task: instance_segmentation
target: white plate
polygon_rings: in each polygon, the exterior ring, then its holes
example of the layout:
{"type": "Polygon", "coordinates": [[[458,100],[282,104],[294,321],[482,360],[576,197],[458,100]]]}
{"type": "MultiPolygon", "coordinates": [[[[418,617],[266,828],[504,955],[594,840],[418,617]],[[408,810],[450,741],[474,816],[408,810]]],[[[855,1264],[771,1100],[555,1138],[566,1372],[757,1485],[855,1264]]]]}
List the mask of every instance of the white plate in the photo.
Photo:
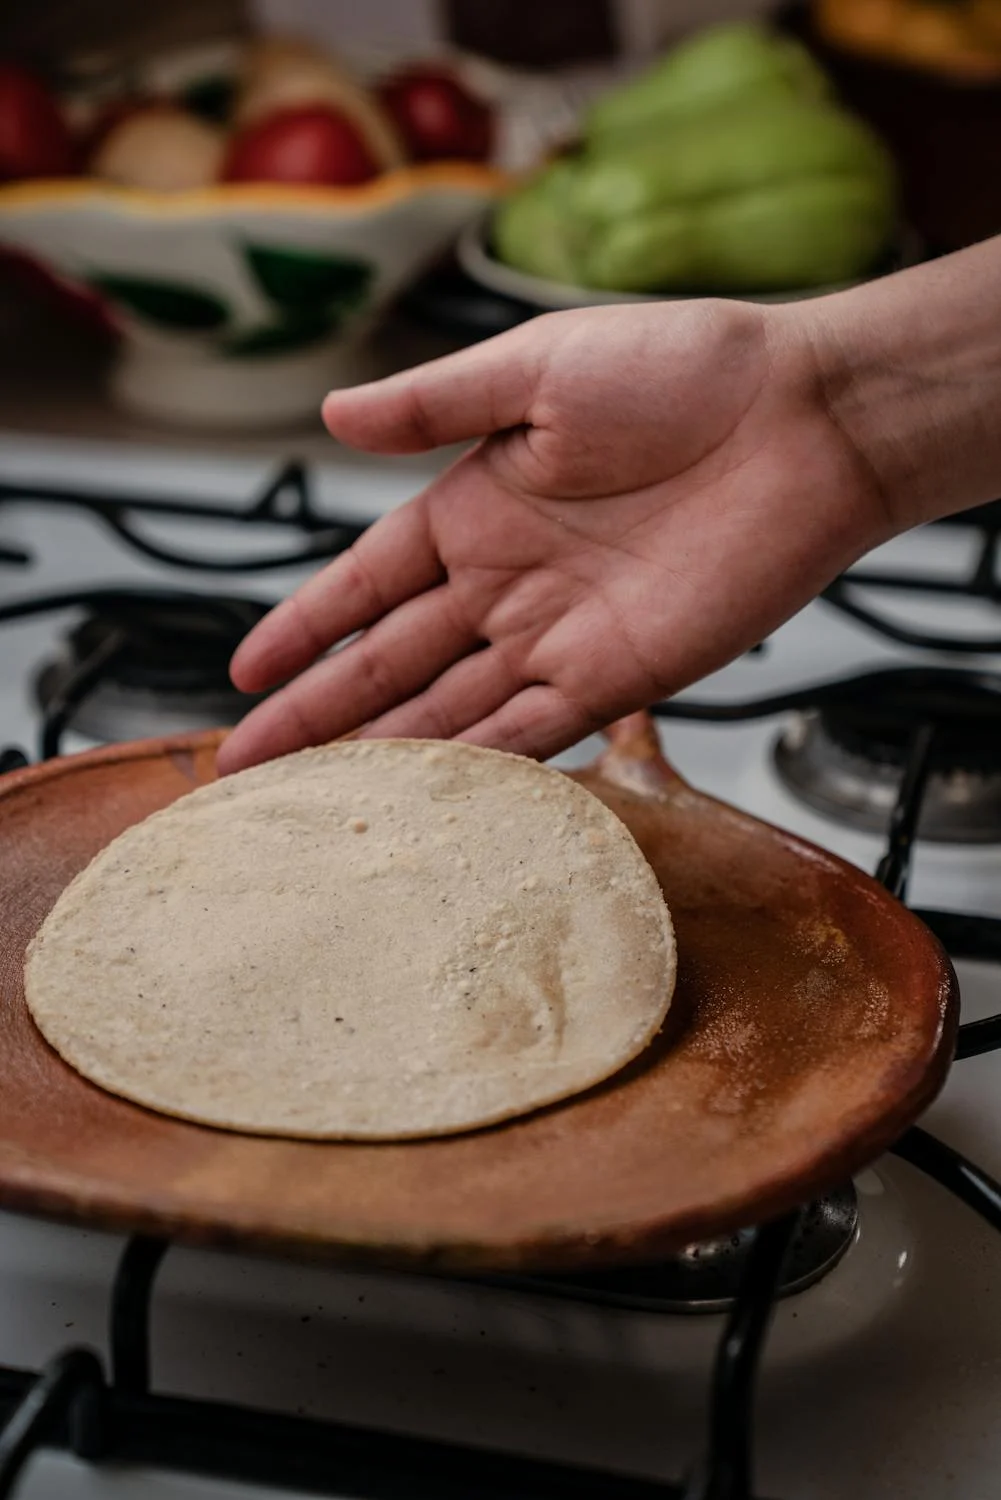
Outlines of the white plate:
{"type": "MultiPolygon", "coordinates": [[[[457,242],[456,253],[461,268],[471,279],[489,290],[545,311],[595,306],[697,299],[711,294],[706,292],[688,293],[664,291],[653,293],[629,293],[578,287],[531,275],[503,264],[491,254],[488,245],[490,218],[488,213],[466,224],[457,242]]],[[[734,300],[767,304],[803,300],[847,289],[873,277],[861,277],[852,281],[813,288],[759,294],[718,293],[734,300]]],[[[915,237],[910,231],[902,230],[897,250],[885,268],[886,273],[917,263],[921,256],[915,237]]]]}

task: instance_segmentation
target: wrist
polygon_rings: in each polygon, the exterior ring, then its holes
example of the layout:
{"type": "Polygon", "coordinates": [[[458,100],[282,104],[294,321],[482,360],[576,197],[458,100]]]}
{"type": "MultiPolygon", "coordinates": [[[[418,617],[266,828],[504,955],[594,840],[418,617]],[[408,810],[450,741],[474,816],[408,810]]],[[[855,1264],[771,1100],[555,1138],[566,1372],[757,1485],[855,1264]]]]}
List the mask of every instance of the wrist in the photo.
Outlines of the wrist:
{"type": "Polygon", "coordinates": [[[995,498],[1001,489],[1001,240],[849,291],[783,308],[812,359],[820,399],[867,477],[890,534],[995,498]]]}

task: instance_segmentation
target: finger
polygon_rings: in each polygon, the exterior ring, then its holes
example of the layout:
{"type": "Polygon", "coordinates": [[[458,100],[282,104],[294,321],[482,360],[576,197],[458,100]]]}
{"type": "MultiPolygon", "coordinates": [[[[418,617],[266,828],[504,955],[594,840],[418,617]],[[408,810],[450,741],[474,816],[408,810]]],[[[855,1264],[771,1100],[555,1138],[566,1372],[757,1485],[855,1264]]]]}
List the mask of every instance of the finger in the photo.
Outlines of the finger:
{"type": "Polygon", "coordinates": [[[378,382],[330,393],[323,404],[323,418],[332,436],[353,447],[379,453],[410,453],[477,438],[520,425],[529,420],[533,395],[537,385],[542,343],[526,325],[470,348],[378,382]]]}
{"type": "Polygon", "coordinates": [[[470,726],[494,712],[519,691],[523,684],[496,648],[487,648],[476,652],[453,665],[425,690],[366,726],[362,737],[383,738],[400,737],[451,739],[470,726]]]}
{"type": "Polygon", "coordinates": [[[229,672],[236,687],[245,692],[264,692],[306,668],[334,644],[371,625],[411,597],[422,594],[441,580],[443,573],[429,529],[423,496],[376,522],[350,548],[269,613],[245,638],[233,656],[229,672]]]}
{"type": "Polygon", "coordinates": [[[604,722],[581,704],[569,698],[558,689],[549,685],[535,684],[519,692],[494,713],[459,734],[457,738],[465,742],[511,752],[543,760],[558,753],[605,726],[604,722]]]}
{"type": "Polygon", "coordinates": [[[329,742],[359,727],[413,696],[477,643],[475,631],[454,615],[446,586],[409,601],[340,652],[320,662],[259,705],[237,727],[219,750],[218,763],[222,775],[307,746],[329,742]]]}

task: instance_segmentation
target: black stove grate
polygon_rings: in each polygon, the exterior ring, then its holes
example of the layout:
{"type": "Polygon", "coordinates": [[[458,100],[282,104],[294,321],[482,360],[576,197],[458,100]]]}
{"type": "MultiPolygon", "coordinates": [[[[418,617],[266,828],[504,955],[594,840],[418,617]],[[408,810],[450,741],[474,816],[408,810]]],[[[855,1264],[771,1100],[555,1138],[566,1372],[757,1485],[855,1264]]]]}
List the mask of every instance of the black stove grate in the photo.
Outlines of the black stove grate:
{"type": "MultiPolygon", "coordinates": [[[[701,1457],[681,1483],[660,1483],[229,1405],[159,1395],[150,1388],[150,1309],[156,1275],[169,1243],[135,1236],[120,1257],[112,1298],[109,1373],[91,1351],[71,1347],[38,1372],[0,1368],[0,1500],[13,1494],[25,1463],[41,1446],[60,1446],[89,1461],[114,1459],[359,1500],[627,1500],[753,1500],[753,1409],[756,1375],[798,1214],[759,1227],[716,1353],[701,1457]]],[[[220,572],[280,567],[328,556],[350,544],[361,528],[321,521],[312,506],[302,466],[291,463],[244,512],[144,497],[110,499],[50,488],[0,485],[0,500],[24,499],[87,508],[132,547],[161,563],[220,572]],[[135,517],[146,513],[251,523],[261,519],[296,526],[308,539],[294,556],[221,562],[171,554],[135,531],[135,517]]],[[[878,878],[904,900],[926,784],[940,727],[932,716],[912,726],[878,878]]],[[[882,692],[877,672],[740,703],[675,702],[656,706],[657,716],[731,723],[839,703],[882,692]]],[[[1001,1185],[942,1142],[915,1126],[898,1142],[895,1153],[927,1174],[1001,1232],[1001,1185]]],[[[851,591],[861,586],[903,588],[900,578],[858,571],[828,592],[828,601],[888,638],[926,649],[975,652],[1001,651],[1001,642],[959,642],[907,631],[858,604],[851,591]]],[[[953,957],[1001,960],[1001,920],[957,912],[919,911],[953,957]]],[[[985,539],[976,574],[946,591],[938,580],[910,577],[912,591],[953,592],[1001,603],[995,572],[1001,518],[990,509],[974,518],[985,539]]],[[[1001,1014],[960,1026],[958,1059],[1001,1047],[1001,1014]]],[[[94,599],[80,594],[30,599],[0,610],[0,622],[44,610],[94,605],[94,599]]],[[[518,1291],[542,1298],[557,1295],[600,1304],[607,1299],[581,1282],[554,1289],[519,1277],[518,1291]]],[[[54,754],[76,700],[50,721],[43,737],[45,754],[54,754]]],[[[0,774],[28,763],[21,750],[0,750],[0,774]]],[[[93,662],[93,683],[75,684],[81,699],[102,676],[102,663],[93,662]]],[[[25,556],[7,549],[0,561],[24,563],[25,556]]],[[[990,694],[995,686],[985,676],[980,685],[990,694]]]]}
{"type": "MultiPolygon", "coordinates": [[[[726,724],[752,721],[791,712],[816,712],[831,704],[851,704],[858,709],[869,703],[877,714],[885,710],[888,682],[896,677],[894,673],[881,670],[849,676],[790,691],[737,702],[707,702],[689,699],[656,704],[652,711],[657,718],[726,724]]],[[[903,765],[898,795],[889,822],[885,852],[877,864],[876,876],[895,897],[905,901],[917,830],[937,735],[942,729],[932,710],[928,720],[914,724],[903,765]]],[[[931,928],[952,958],[1001,962],[1001,920],[984,915],[955,912],[918,910],[916,914],[931,928]]],[[[1001,1047],[1001,1013],[959,1026],[957,1060],[1001,1047]]],[[[961,673],[957,670],[952,675],[958,683],[965,681],[987,701],[997,699],[996,716],[1001,720],[1001,680],[984,673],[961,673]]],[[[916,689],[926,680],[932,701],[946,674],[940,669],[906,669],[916,689]]]]}
{"type": "Polygon", "coordinates": [[[225,1404],[154,1395],[106,1379],[101,1364],[90,1351],[76,1348],[58,1356],[37,1377],[22,1371],[0,1371],[0,1412],[13,1410],[0,1441],[0,1497],[7,1498],[27,1457],[42,1445],[60,1447],[83,1459],[199,1473],[210,1477],[325,1496],[369,1497],[373,1500],[619,1500],[686,1500],[681,1487],[529,1460],[296,1417],[287,1417],[225,1404]]]}
{"type": "Polygon", "coordinates": [[[750,1500],[753,1387],[782,1267],[799,1218],[795,1214],[760,1228],[716,1359],[709,1410],[707,1456],[687,1485],[664,1483],[228,1405],[160,1396],[150,1392],[150,1313],[155,1278],[168,1248],[167,1241],[139,1236],[128,1241],[120,1257],[111,1298],[109,1374],[91,1350],[73,1347],[54,1357],[40,1373],[0,1368],[0,1500],[8,1500],[28,1459],[41,1446],[60,1446],[82,1459],[138,1463],[364,1500],[555,1500],[750,1500]]]}
{"type": "Polygon", "coordinates": [[[837,610],[892,642],[924,650],[954,652],[969,656],[1001,653],[1001,636],[969,638],[960,634],[941,634],[902,624],[872,607],[862,596],[890,594],[973,600],[1001,605],[1001,500],[947,518],[938,524],[974,530],[978,544],[972,566],[955,578],[915,571],[891,572],[869,565],[858,566],[834,582],[821,596],[837,610]]]}
{"type": "MultiPolygon", "coordinates": [[[[165,566],[212,573],[263,572],[325,561],[350,546],[365,529],[364,524],[342,518],[325,517],[316,507],[308,472],[300,461],[293,460],[283,463],[241,510],[214,501],[117,492],[111,495],[77,488],[0,481],[0,517],[5,502],[50,507],[66,507],[90,514],[139,555],[165,566]],[[190,554],[165,546],[142,531],[143,517],[202,523],[223,522],[244,530],[275,524],[302,533],[306,539],[296,548],[265,556],[258,554],[220,558],[207,553],[190,554]]],[[[29,552],[8,546],[0,550],[0,562],[25,565],[33,561],[29,552]]]]}

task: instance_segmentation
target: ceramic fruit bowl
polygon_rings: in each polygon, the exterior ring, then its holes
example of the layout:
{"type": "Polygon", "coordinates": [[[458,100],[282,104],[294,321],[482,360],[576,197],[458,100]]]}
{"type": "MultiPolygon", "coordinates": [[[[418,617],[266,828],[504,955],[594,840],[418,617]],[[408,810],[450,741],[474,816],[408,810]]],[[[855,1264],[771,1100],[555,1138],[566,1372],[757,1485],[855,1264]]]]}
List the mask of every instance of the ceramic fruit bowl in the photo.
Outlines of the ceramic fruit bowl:
{"type": "Polygon", "coordinates": [[[255,427],[292,422],[316,413],[322,395],[346,378],[351,352],[393,298],[506,188],[506,178],[488,167],[446,163],[399,169],[360,186],[346,188],[225,184],[190,193],[149,194],[88,179],[14,184],[0,188],[0,248],[30,259],[49,276],[97,294],[121,339],[111,375],[111,394],[117,403],[144,417],[186,425],[255,427]]]}

